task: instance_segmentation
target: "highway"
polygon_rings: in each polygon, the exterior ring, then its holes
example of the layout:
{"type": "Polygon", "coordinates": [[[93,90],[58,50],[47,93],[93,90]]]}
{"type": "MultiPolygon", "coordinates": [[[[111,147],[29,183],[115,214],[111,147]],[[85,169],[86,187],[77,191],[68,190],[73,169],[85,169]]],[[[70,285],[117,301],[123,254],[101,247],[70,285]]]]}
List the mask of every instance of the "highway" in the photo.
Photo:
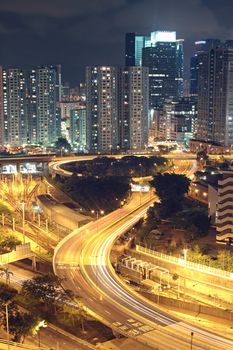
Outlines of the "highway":
{"type": "MultiPolygon", "coordinates": [[[[51,173],[60,175],[66,177],[70,177],[72,174],[72,172],[64,169],[62,167],[63,165],[75,162],[85,161],[92,160],[95,158],[100,157],[110,157],[118,159],[120,159],[130,155],[123,154],[120,154],[116,155],[91,155],[81,156],[62,158],[53,159],[49,165],[49,169],[51,173]]],[[[177,153],[179,154],[173,153],[175,154],[163,155],[164,158],[170,159],[176,162],[177,161],[192,162],[192,165],[196,159],[196,155],[192,154],[183,154],[177,153]]],[[[138,154],[137,157],[144,157],[157,156],[159,155],[149,154],[138,154]]]]}
{"type": "Polygon", "coordinates": [[[60,242],[55,251],[53,264],[55,273],[64,280],[64,286],[72,290],[76,294],[81,296],[88,311],[104,323],[112,328],[117,332],[126,336],[131,337],[144,344],[146,350],[146,344],[155,349],[164,350],[185,350],[189,345],[191,332],[194,332],[192,350],[205,349],[221,349],[228,350],[233,349],[233,341],[214,334],[203,329],[192,326],[172,317],[159,309],[148,301],[137,294],[118,278],[111,265],[110,258],[110,251],[115,240],[142,217],[151,203],[156,199],[149,194],[144,195],[134,195],[130,203],[124,207],[110,214],[75,231],[60,242]]]}

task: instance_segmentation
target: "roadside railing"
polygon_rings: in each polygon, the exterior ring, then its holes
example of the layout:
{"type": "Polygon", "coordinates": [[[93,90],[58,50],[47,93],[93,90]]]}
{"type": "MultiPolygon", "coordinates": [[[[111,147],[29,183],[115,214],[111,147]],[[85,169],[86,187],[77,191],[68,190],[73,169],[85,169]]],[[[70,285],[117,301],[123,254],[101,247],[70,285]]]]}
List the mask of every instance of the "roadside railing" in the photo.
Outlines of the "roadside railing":
{"type": "Polygon", "coordinates": [[[143,246],[138,244],[137,246],[136,244],[136,251],[139,252],[151,255],[163,260],[191,269],[210,274],[223,278],[227,278],[233,280],[233,272],[231,272],[205,265],[187,260],[183,258],[180,258],[162,253],[143,246]]]}

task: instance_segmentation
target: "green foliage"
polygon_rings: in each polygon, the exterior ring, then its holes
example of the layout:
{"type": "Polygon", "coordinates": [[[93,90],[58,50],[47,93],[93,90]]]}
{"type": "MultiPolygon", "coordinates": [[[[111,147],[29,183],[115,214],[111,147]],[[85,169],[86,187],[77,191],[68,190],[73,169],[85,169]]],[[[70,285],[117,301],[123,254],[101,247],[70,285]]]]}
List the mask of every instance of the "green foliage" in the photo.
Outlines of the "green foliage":
{"type": "Polygon", "coordinates": [[[151,185],[155,188],[156,192],[159,197],[160,201],[159,212],[160,210],[160,216],[163,218],[169,217],[177,212],[182,209],[182,205],[184,200],[184,195],[188,192],[189,188],[190,180],[186,176],[182,175],[172,174],[167,173],[163,174],[159,174],[155,175],[153,180],[151,181],[151,185]]]}
{"type": "Polygon", "coordinates": [[[13,272],[9,271],[9,267],[0,267],[0,276],[3,277],[3,275],[6,279],[6,283],[9,284],[10,284],[10,276],[14,275],[13,274],[13,272]]]}
{"type": "Polygon", "coordinates": [[[0,283],[0,304],[8,302],[13,300],[14,298],[17,294],[18,293],[16,289],[7,285],[8,284],[0,283]]]}
{"type": "Polygon", "coordinates": [[[75,201],[80,202],[85,209],[90,210],[103,210],[107,212],[117,209],[120,205],[121,201],[127,197],[129,193],[130,187],[128,178],[110,177],[99,178],[93,177],[82,177],[72,176],[63,183],[60,188],[66,193],[72,197],[75,201]]]}
{"type": "Polygon", "coordinates": [[[179,275],[176,273],[175,272],[172,276],[172,279],[175,281],[179,279],[179,275]]]}
{"type": "Polygon", "coordinates": [[[192,201],[186,199],[184,203],[184,209],[178,212],[173,218],[173,223],[176,228],[186,229],[184,237],[187,242],[191,242],[196,239],[203,237],[208,234],[208,230],[210,225],[210,221],[208,215],[206,207],[202,205],[192,201]]]}
{"type": "Polygon", "coordinates": [[[12,212],[5,204],[0,202],[0,214],[1,216],[3,212],[6,216],[10,217],[12,216],[12,212]]]}
{"type": "Polygon", "coordinates": [[[55,304],[62,300],[64,300],[70,297],[67,292],[62,289],[61,286],[61,280],[56,276],[52,274],[47,274],[49,275],[37,276],[32,278],[32,279],[24,281],[22,287],[22,293],[26,295],[27,297],[27,295],[47,304],[55,304]]]}
{"type": "Polygon", "coordinates": [[[35,327],[38,322],[38,317],[35,316],[29,313],[21,313],[17,310],[9,315],[9,328],[10,332],[13,336],[13,341],[18,342],[23,342],[26,336],[33,334],[34,327],[35,327]]]}
{"type": "Polygon", "coordinates": [[[0,241],[0,254],[3,254],[11,251],[14,250],[17,245],[21,244],[21,241],[19,239],[12,235],[8,235],[10,236],[2,237],[2,239],[0,241]]]}
{"type": "Polygon", "coordinates": [[[55,143],[55,149],[61,151],[63,150],[66,151],[70,152],[71,150],[71,146],[67,140],[66,138],[59,137],[57,141],[55,143]]]}
{"type": "Polygon", "coordinates": [[[197,161],[202,164],[204,165],[205,164],[208,162],[209,158],[206,150],[201,150],[197,152],[197,161]]]}
{"type": "Polygon", "coordinates": [[[167,159],[163,157],[144,157],[126,156],[120,159],[105,157],[99,157],[89,161],[85,162],[71,163],[63,166],[63,168],[73,172],[81,173],[86,176],[103,176],[112,176],[135,177],[152,176],[159,172],[166,170],[168,168],[169,164],[167,159]]]}
{"type": "Polygon", "coordinates": [[[5,284],[0,283],[0,321],[6,331],[6,304],[8,309],[9,329],[11,335],[13,335],[13,340],[19,342],[27,335],[31,334],[33,328],[38,318],[29,313],[22,313],[14,300],[17,294],[17,290],[5,284]]]}

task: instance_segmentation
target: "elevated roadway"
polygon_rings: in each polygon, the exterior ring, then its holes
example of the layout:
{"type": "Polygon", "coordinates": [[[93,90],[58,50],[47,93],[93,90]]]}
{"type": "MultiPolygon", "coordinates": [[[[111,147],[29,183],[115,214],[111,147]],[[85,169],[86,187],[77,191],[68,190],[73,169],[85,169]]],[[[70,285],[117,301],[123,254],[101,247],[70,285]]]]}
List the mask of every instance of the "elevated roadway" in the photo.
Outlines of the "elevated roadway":
{"type": "Polygon", "coordinates": [[[110,261],[110,252],[115,240],[137,222],[145,213],[147,209],[156,198],[150,194],[142,195],[134,195],[130,203],[124,207],[110,214],[75,231],[60,242],[55,251],[53,263],[55,273],[64,280],[64,286],[83,298],[85,306],[89,312],[118,333],[134,339],[143,344],[144,350],[148,346],[162,350],[185,350],[190,347],[191,332],[193,332],[192,345],[193,350],[205,349],[214,350],[220,349],[228,350],[233,349],[233,341],[225,338],[172,317],[131,290],[115,273],[110,261]]]}

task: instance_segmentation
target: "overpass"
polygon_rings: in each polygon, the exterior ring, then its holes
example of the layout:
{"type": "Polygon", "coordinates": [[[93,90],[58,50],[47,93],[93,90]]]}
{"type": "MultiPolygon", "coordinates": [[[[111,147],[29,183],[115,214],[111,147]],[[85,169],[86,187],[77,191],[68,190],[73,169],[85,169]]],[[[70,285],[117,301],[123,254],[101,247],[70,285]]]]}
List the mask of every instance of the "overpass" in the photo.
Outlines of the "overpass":
{"type": "MultiPolygon", "coordinates": [[[[47,154],[25,155],[14,155],[0,156],[0,165],[15,164],[17,168],[17,172],[19,172],[21,164],[26,163],[38,163],[47,164],[51,163],[50,171],[54,174],[59,174],[65,176],[71,176],[69,175],[65,175],[65,171],[61,173],[61,169],[58,165],[60,161],[62,164],[72,162],[80,161],[91,160],[97,157],[108,157],[121,158],[127,156],[147,157],[156,156],[160,155],[153,153],[143,153],[139,154],[137,153],[135,154],[103,154],[85,155],[57,156],[54,154],[47,154]]],[[[162,156],[168,159],[175,160],[195,160],[197,155],[190,153],[170,153],[162,156]]],[[[233,160],[233,155],[224,155],[224,158],[231,160],[233,160]]],[[[214,159],[218,159],[220,155],[209,155],[210,158],[214,159]]]]}

